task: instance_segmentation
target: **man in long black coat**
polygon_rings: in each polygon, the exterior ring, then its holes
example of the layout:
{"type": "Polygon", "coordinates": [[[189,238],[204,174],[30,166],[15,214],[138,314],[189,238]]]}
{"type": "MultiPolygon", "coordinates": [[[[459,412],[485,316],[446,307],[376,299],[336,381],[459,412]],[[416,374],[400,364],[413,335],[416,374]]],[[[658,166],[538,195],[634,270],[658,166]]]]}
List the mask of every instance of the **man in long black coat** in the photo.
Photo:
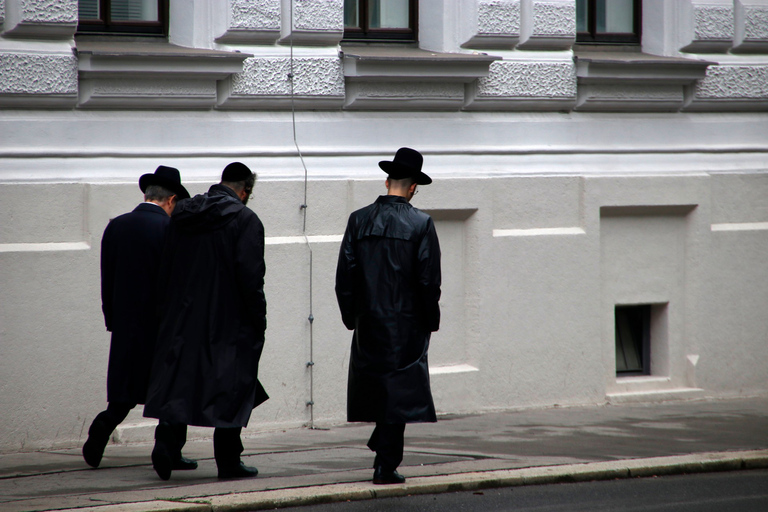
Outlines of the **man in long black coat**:
{"type": "Polygon", "coordinates": [[[173,459],[178,456],[179,444],[170,425],[178,424],[214,427],[214,453],[220,478],[252,477],[258,474],[257,469],[243,465],[240,458],[243,448],[240,437],[242,427],[247,426],[252,410],[268,398],[258,378],[258,366],[263,347],[266,325],[266,302],[264,292],[264,228],[257,214],[245,207],[256,177],[243,163],[234,162],[224,169],[221,183],[210,187],[208,192],[179,203],[171,218],[167,241],[161,258],[160,301],[161,321],[149,392],[143,415],[161,419],[155,434],[155,447],[152,454],[153,466],[162,480],[170,478],[173,459]]]}
{"type": "MultiPolygon", "coordinates": [[[[111,434],[135,406],[145,402],[152,358],[158,326],[155,285],[157,279],[160,255],[172,211],[179,200],[190,197],[181,182],[179,170],[160,165],[153,174],[142,175],[138,183],[145,200],[131,212],[121,215],[109,222],[102,237],[101,261],[102,308],[107,331],[112,332],[107,377],[107,409],[96,416],[89,429],[89,437],[83,447],[84,460],[91,466],[98,467],[111,434]]],[[[176,464],[179,469],[194,469],[196,462],[181,459],[180,453],[176,464]]]]}
{"type": "Polygon", "coordinates": [[[375,452],[373,484],[403,483],[406,479],[396,471],[403,457],[405,423],[437,421],[430,388],[427,355],[431,331],[438,331],[440,318],[439,304],[441,279],[439,242],[433,222],[429,215],[409,205],[417,186],[429,184],[432,180],[422,172],[422,155],[411,148],[400,148],[393,161],[383,161],[378,164],[388,175],[386,182],[388,194],[379,197],[374,203],[351,214],[340,249],[336,278],[336,292],[343,322],[347,328],[354,331],[349,369],[347,413],[348,421],[377,422],[368,445],[375,452]]]}

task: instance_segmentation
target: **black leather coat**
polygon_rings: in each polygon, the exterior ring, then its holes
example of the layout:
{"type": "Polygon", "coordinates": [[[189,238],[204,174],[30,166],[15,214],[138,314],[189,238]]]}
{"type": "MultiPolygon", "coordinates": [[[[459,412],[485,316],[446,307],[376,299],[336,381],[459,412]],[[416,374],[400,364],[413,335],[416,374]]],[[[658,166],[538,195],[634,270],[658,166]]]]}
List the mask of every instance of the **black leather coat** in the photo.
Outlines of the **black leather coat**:
{"type": "Polygon", "coordinates": [[[429,381],[427,354],[431,332],[438,330],[440,318],[439,304],[441,279],[439,242],[432,219],[426,214],[411,206],[405,198],[387,195],[381,196],[372,204],[351,214],[340,250],[336,278],[336,293],[345,327],[354,330],[349,371],[347,416],[349,421],[397,423],[434,422],[436,417],[429,381]]]}
{"type": "Polygon", "coordinates": [[[107,401],[133,404],[143,404],[145,400],[158,326],[156,311],[156,294],[152,285],[156,282],[161,251],[170,219],[161,207],[153,204],[141,203],[131,212],[118,216],[107,225],[101,241],[101,282],[102,308],[107,330],[112,332],[107,381],[107,401]]]}
{"type": "Polygon", "coordinates": [[[264,230],[261,221],[253,211],[245,207],[232,190],[220,185],[213,185],[207,194],[180,201],[172,215],[160,269],[160,299],[161,322],[147,402],[143,412],[145,416],[191,425],[230,428],[247,426],[252,409],[268,398],[258,378],[258,366],[263,347],[266,324],[266,302],[264,294],[264,230]]]}

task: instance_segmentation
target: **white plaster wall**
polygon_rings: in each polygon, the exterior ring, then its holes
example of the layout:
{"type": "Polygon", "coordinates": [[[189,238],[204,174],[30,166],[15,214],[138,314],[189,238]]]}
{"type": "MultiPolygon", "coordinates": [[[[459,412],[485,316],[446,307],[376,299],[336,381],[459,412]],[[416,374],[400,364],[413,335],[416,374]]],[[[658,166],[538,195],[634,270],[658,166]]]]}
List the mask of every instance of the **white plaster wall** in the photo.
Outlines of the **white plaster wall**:
{"type": "MultiPolygon", "coordinates": [[[[110,111],[73,108],[87,93],[79,79],[77,58],[72,54],[75,1],[0,0],[3,27],[27,38],[0,36],[0,107],[0,138],[0,411],[0,452],[81,445],[92,417],[104,407],[109,335],[104,331],[99,294],[99,244],[108,219],[132,209],[142,198],[135,181],[161,163],[178,167],[191,193],[204,192],[229,161],[244,161],[261,175],[252,205],[265,223],[269,328],[260,372],[271,399],[255,411],[249,430],[344,422],[350,334],[341,324],[333,290],[338,245],[348,214],[384,193],[384,175],[375,164],[405,145],[421,150],[434,184],[423,188],[413,203],[434,216],[444,253],[443,323],[431,342],[432,388],[440,413],[463,413],[540,405],[600,403],[617,398],[651,400],[671,395],[718,397],[767,394],[768,342],[766,236],[768,229],[768,134],[764,1],[645,0],[643,49],[652,53],[701,58],[713,63],[702,80],[686,87],[684,113],[573,113],[580,92],[573,61],[575,14],[573,0],[421,0],[420,48],[441,51],[491,48],[502,59],[491,64],[487,78],[447,84],[397,76],[368,89],[369,82],[346,84],[339,49],[341,0],[213,0],[172,2],[170,43],[250,53],[241,72],[205,85],[190,75],[171,84],[139,73],[127,83],[103,82],[117,97],[110,111]],[[652,376],[642,381],[615,378],[612,308],[626,301],[661,303],[652,376]],[[200,110],[158,110],[144,96],[177,98],[205,96],[200,110]],[[294,133],[307,163],[307,207],[304,217],[305,172],[294,145],[294,133]],[[343,110],[354,96],[365,95],[372,103],[343,110]],[[294,56],[294,101],[287,76],[294,56]],[[724,53],[738,45],[744,53],[724,53]]],[[[115,436],[125,442],[151,439],[154,420],[143,420],[139,407],[115,436]]],[[[632,86],[600,93],[624,102],[632,86]]],[[[681,87],[656,91],[682,103],[681,87]]],[[[190,436],[211,435],[201,428],[190,436]]]]}
{"type": "MultiPolygon", "coordinates": [[[[666,383],[654,384],[658,392],[697,387],[704,396],[734,396],[765,393],[768,321],[760,311],[768,293],[764,255],[768,208],[767,117],[761,114],[631,114],[425,113],[416,118],[408,113],[298,113],[296,135],[306,157],[309,178],[306,232],[310,238],[313,260],[314,421],[319,425],[343,422],[350,334],[341,324],[332,287],[339,242],[348,214],[383,193],[384,176],[375,164],[404,144],[424,151],[426,170],[436,181],[417,195],[413,203],[434,215],[444,251],[443,328],[432,337],[433,387],[438,411],[457,413],[540,405],[602,403],[611,392],[633,392],[632,386],[618,386],[614,375],[610,317],[614,303],[607,294],[603,250],[610,243],[615,255],[657,262],[619,286],[638,300],[658,300],[656,282],[668,296],[668,360],[660,363],[666,383]],[[619,216],[607,228],[600,209],[636,206],[662,208],[656,217],[619,216]],[[689,368],[688,355],[698,356],[696,367],[689,368]]],[[[192,194],[206,190],[227,162],[241,159],[261,174],[252,206],[266,224],[269,326],[260,374],[272,399],[254,412],[251,431],[306,424],[309,420],[309,250],[303,239],[304,172],[293,147],[289,112],[130,113],[5,111],[0,118],[0,214],[5,221],[0,228],[0,286],[6,299],[0,303],[0,392],[2,451],[79,445],[93,416],[104,407],[108,337],[101,318],[98,275],[99,239],[108,219],[133,208],[141,197],[135,180],[161,163],[178,167],[192,194]]],[[[153,423],[135,412],[119,434],[123,441],[151,439],[153,423]]]]}

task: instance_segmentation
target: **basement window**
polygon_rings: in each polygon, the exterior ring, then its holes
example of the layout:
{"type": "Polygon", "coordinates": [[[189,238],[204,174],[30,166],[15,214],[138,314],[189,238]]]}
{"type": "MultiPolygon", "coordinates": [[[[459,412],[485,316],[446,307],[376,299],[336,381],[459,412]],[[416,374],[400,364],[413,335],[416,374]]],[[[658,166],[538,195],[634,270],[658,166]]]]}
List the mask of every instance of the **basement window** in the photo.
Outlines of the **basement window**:
{"type": "Polygon", "coordinates": [[[650,375],[651,320],[651,305],[634,305],[632,306],[615,306],[615,313],[616,372],[618,377],[625,376],[650,375]]]}

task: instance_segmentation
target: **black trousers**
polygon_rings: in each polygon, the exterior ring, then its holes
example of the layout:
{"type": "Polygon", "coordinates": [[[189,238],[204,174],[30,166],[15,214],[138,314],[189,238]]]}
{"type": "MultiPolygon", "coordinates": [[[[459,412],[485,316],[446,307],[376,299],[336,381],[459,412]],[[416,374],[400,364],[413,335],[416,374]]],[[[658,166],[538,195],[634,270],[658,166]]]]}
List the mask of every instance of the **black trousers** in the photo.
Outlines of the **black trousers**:
{"type": "Polygon", "coordinates": [[[241,440],[241,428],[215,428],[213,437],[214,455],[218,468],[237,466],[241,461],[240,456],[244,450],[241,440]]]}
{"type": "Polygon", "coordinates": [[[118,425],[124,421],[128,414],[137,404],[135,403],[113,402],[109,402],[107,409],[96,416],[93,423],[100,423],[111,433],[118,425]]]}
{"type": "MultiPolygon", "coordinates": [[[[219,468],[239,465],[241,455],[244,449],[240,437],[242,428],[215,428],[213,439],[215,460],[219,468]]],[[[181,424],[175,424],[161,420],[155,432],[156,443],[164,445],[175,461],[181,458],[181,452],[186,440],[187,425],[181,424]]]]}
{"type": "Polygon", "coordinates": [[[176,461],[182,459],[182,449],[186,442],[187,425],[183,424],[166,422],[161,420],[155,430],[155,443],[164,445],[170,455],[172,460],[176,461]]]}
{"type": "Polygon", "coordinates": [[[376,456],[374,462],[374,468],[381,467],[386,471],[393,471],[399,466],[403,459],[404,443],[404,436],[405,424],[399,424],[377,423],[367,445],[371,450],[376,452],[376,456]]]}

